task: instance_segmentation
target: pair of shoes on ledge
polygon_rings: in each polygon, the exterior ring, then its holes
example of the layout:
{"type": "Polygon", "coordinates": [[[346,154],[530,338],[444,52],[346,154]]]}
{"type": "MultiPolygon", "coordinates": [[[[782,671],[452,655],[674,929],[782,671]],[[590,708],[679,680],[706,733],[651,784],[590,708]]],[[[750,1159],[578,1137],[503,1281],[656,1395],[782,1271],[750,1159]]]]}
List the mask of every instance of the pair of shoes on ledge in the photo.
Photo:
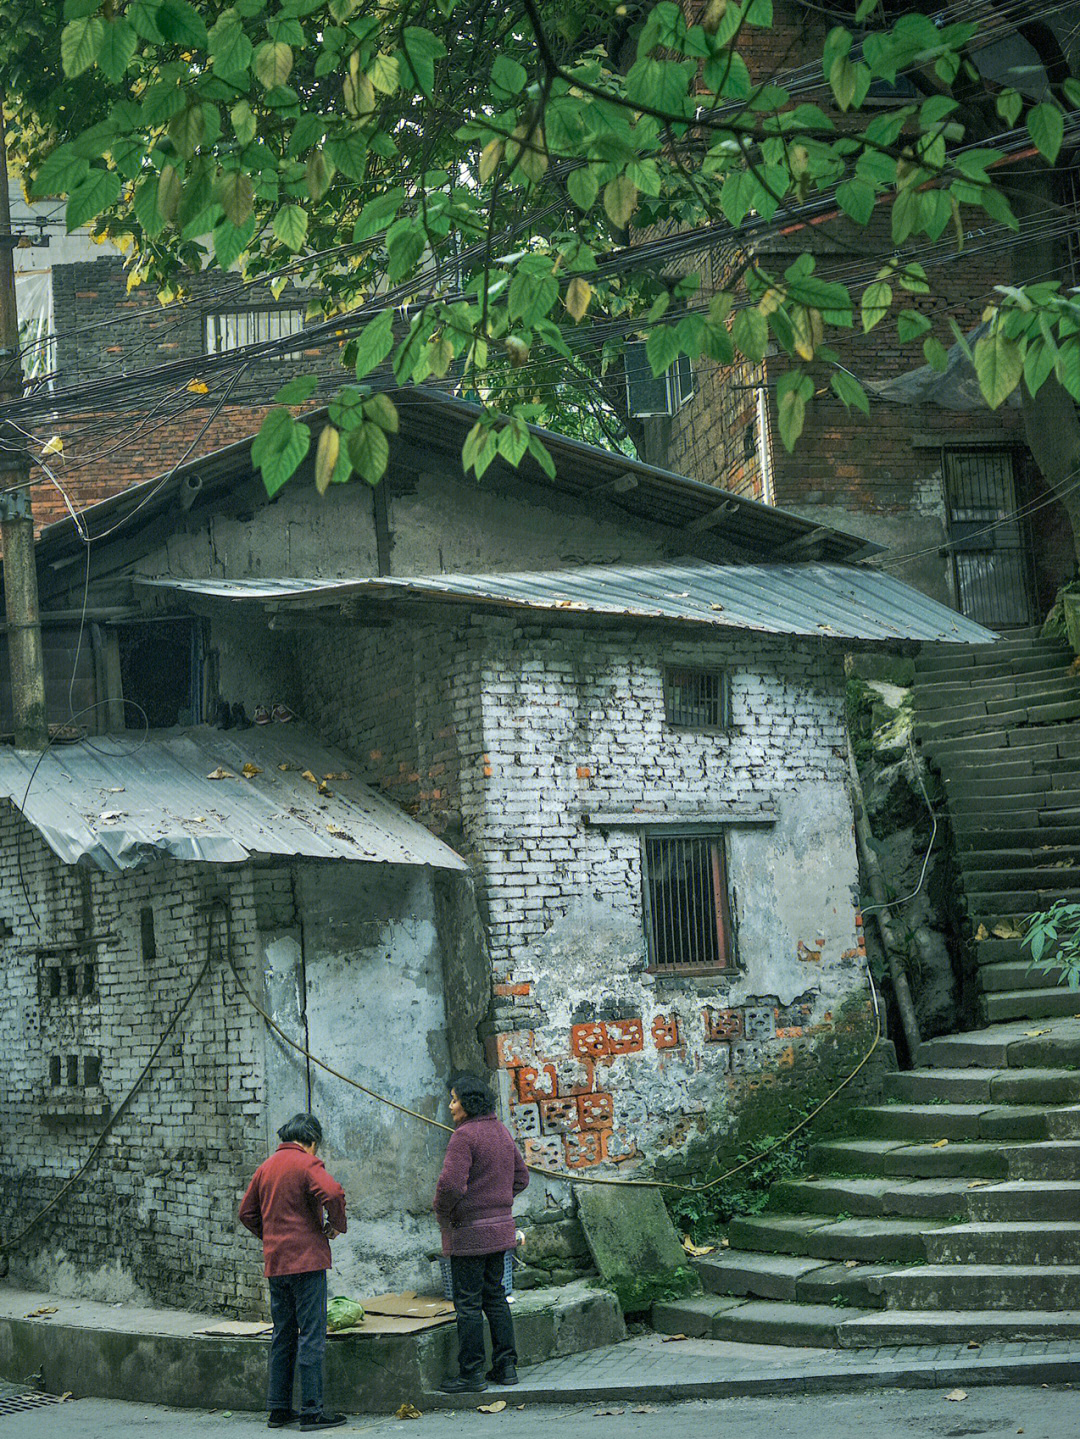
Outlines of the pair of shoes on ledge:
{"type": "Polygon", "coordinates": [[[275,704],[271,711],[264,705],[256,706],[253,717],[255,725],[263,725],[271,723],[287,723],[296,718],[294,714],[285,704],[275,704]]]}

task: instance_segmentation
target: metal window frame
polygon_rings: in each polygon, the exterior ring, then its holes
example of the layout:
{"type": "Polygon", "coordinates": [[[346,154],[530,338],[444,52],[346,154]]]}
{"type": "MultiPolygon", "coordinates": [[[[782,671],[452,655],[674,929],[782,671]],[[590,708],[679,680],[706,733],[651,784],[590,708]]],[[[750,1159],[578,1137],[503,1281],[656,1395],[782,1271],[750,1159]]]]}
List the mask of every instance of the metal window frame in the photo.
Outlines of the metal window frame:
{"type": "Polygon", "coordinates": [[[672,663],[663,665],[663,698],[665,723],[673,729],[698,733],[726,733],[732,729],[731,678],[729,669],[677,664],[672,663]],[[720,691],[719,699],[720,719],[718,723],[689,723],[674,719],[671,698],[672,683],[671,676],[676,673],[719,679],[720,691]]]}
{"type": "Polygon", "coordinates": [[[658,976],[709,976],[737,973],[740,969],[730,889],[730,873],[727,860],[727,827],[703,829],[698,825],[674,826],[666,825],[644,827],[639,831],[641,862],[642,915],[647,960],[646,973],[658,976]],[[709,919],[715,921],[719,961],[706,963],[662,964],[656,962],[653,928],[653,884],[648,845],[687,839],[709,842],[711,849],[712,892],[709,919]]]}
{"type": "MultiPolygon", "coordinates": [[[[299,324],[295,330],[289,330],[288,334],[302,335],[304,327],[304,310],[298,306],[278,306],[253,306],[235,310],[215,310],[206,314],[204,322],[204,352],[208,354],[225,354],[240,349],[249,344],[268,343],[272,340],[285,338],[284,334],[276,336],[269,335],[263,340],[249,338],[237,341],[234,345],[212,345],[211,340],[220,334],[219,321],[247,322],[260,315],[279,316],[299,316],[299,324]]],[[[272,363],[302,358],[303,350],[299,348],[262,357],[272,363]]]]}
{"type": "Polygon", "coordinates": [[[1014,511],[1019,542],[1016,549],[1022,568],[1022,576],[1028,604],[1028,621],[982,621],[1007,630],[1030,622],[1037,610],[1036,554],[1033,536],[1020,494],[1022,480],[1020,466],[1021,448],[1003,439],[999,441],[976,441],[965,444],[949,442],[940,445],[942,488],[947,530],[949,579],[956,608],[960,611],[961,595],[960,554],[969,551],[969,546],[957,542],[953,532],[953,481],[950,470],[950,460],[961,460],[965,458],[1001,456],[1007,458],[1012,486],[1014,511]]]}

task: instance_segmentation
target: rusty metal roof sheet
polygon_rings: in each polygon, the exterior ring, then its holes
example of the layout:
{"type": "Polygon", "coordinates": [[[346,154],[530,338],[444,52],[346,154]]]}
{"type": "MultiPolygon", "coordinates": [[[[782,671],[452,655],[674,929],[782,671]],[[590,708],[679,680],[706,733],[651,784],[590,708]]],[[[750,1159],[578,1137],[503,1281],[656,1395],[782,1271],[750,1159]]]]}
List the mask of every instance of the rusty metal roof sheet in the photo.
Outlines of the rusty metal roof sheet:
{"type": "Polygon", "coordinates": [[[490,607],[674,622],[779,634],[869,642],[905,640],[974,644],[994,641],[995,634],[884,572],[840,564],[718,565],[698,560],[680,564],[578,567],[542,572],[459,574],[329,580],[289,578],[244,579],[143,580],[145,586],[239,602],[258,602],[283,610],[345,606],[360,614],[365,603],[432,601],[490,607]]]}
{"type": "Polygon", "coordinates": [[[184,860],[234,864],[256,856],[320,858],[465,870],[466,861],[398,807],[351,776],[348,760],[319,741],[306,727],[295,722],[224,733],[208,727],[151,733],[142,742],[136,733],[95,738],[92,748],[84,743],[50,749],[33,774],[39,755],[7,749],[0,751],[0,791],[65,863],[86,861],[107,872],[118,872],[165,855],[184,860]],[[304,773],[324,782],[325,794],[304,773]],[[245,778],[245,764],[257,771],[245,778]]]}

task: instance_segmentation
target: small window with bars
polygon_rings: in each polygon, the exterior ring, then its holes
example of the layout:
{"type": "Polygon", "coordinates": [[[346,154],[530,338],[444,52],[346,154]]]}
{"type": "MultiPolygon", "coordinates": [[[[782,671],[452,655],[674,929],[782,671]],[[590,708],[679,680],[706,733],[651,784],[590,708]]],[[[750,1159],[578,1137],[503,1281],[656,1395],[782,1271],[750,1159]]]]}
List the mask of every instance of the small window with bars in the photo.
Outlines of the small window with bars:
{"type": "Polygon", "coordinates": [[[695,974],[735,968],[735,959],[723,836],[719,834],[667,835],[643,835],[643,890],[649,969],[656,973],[695,974]]]}
{"type": "MultiPolygon", "coordinates": [[[[205,340],[206,354],[222,353],[253,345],[282,339],[301,332],[304,324],[303,311],[295,308],[283,308],[212,313],[206,316],[205,340]]],[[[276,351],[270,358],[276,360],[293,360],[301,357],[301,349],[276,351]]]]}
{"type": "Polygon", "coordinates": [[[730,727],[730,689],[728,675],[723,670],[713,670],[667,667],[664,672],[665,719],[673,727],[693,729],[724,729],[730,727]]]}

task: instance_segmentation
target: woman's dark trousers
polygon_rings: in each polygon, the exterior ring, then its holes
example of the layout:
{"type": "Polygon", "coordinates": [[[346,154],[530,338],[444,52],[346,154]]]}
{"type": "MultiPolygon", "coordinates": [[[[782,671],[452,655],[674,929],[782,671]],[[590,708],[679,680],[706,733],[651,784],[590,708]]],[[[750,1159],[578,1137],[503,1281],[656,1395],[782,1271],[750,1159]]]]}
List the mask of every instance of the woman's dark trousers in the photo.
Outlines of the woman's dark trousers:
{"type": "Polygon", "coordinates": [[[497,1374],[515,1367],[517,1360],[513,1322],[503,1283],[505,1264],[504,1251],[483,1255],[450,1257],[459,1346],[458,1363],[460,1375],[470,1378],[483,1377],[485,1365],[483,1315],[487,1317],[492,1339],[492,1370],[497,1374]]]}
{"type": "Polygon", "coordinates": [[[272,1411],[291,1411],[295,1370],[299,1370],[302,1416],[314,1416],[323,1413],[323,1375],[327,1328],[327,1283],[325,1269],[311,1272],[269,1277],[270,1305],[274,1328],[269,1357],[268,1408],[272,1411]]]}

